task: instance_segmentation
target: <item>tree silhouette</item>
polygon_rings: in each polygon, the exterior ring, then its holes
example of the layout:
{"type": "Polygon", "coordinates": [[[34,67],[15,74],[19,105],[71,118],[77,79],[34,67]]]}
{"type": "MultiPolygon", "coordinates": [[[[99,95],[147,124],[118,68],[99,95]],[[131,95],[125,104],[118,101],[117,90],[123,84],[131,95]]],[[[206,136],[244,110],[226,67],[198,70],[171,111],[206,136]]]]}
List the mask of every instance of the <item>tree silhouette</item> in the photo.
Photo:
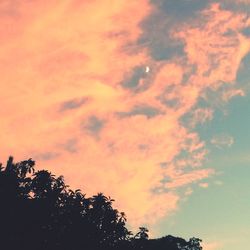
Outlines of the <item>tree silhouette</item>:
{"type": "Polygon", "coordinates": [[[114,200],[101,193],[88,198],[79,190],[72,190],[66,185],[62,176],[57,177],[46,170],[35,171],[35,162],[31,159],[14,164],[13,156],[9,158],[5,167],[0,164],[0,249],[17,250],[15,249],[26,250],[81,250],[132,250],[142,249],[149,250],[153,249],[162,250],[201,250],[200,240],[196,238],[191,238],[188,242],[183,239],[171,236],[164,237],[160,239],[148,239],[148,230],[144,227],[140,227],[138,232],[135,236],[126,228],[126,216],[124,212],[120,212],[112,207],[114,200]]]}
{"type": "Polygon", "coordinates": [[[149,232],[147,228],[143,227],[139,227],[139,231],[135,236],[135,238],[142,240],[148,240],[149,237],[148,232],[149,232]]]}

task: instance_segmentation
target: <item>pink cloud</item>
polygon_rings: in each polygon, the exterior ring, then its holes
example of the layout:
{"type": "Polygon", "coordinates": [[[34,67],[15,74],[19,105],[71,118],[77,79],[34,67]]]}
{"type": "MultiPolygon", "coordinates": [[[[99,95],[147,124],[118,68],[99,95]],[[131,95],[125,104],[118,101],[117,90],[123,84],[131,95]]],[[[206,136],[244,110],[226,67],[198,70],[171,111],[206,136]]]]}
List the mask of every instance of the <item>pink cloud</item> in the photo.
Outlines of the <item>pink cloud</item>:
{"type": "Polygon", "coordinates": [[[249,20],[245,14],[236,14],[230,11],[221,9],[219,4],[212,4],[210,9],[202,11],[203,16],[200,21],[201,24],[193,27],[187,27],[174,35],[185,42],[185,50],[187,54],[189,64],[193,64],[197,66],[196,74],[193,76],[192,81],[197,85],[217,89],[222,83],[232,83],[236,79],[236,75],[240,65],[241,61],[250,50],[250,42],[248,38],[242,35],[240,31],[244,28],[249,27],[249,20]]]}
{"type": "MultiPolygon", "coordinates": [[[[104,0],[91,2],[73,1],[57,2],[31,1],[18,1],[14,8],[8,0],[0,4],[0,27],[10,27],[1,31],[0,66],[1,82],[1,100],[0,115],[5,118],[1,120],[1,159],[6,158],[12,152],[18,160],[33,156],[37,159],[38,168],[48,168],[57,174],[63,174],[70,185],[74,188],[80,188],[89,195],[101,191],[115,198],[117,207],[126,212],[131,224],[153,223],[176,210],[181,196],[176,193],[176,189],[200,181],[212,175],[214,170],[201,168],[207,151],[198,134],[191,131],[181,123],[182,116],[192,111],[206,88],[217,88],[222,82],[233,82],[242,59],[250,49],[248,40],[239,31],[246,26],[246,16],[219,9],[219,5],[213,5],[208,9],[200,13],[200,19],[181,27],[173,34],[184,42],[188,62],[184,60],[185,56],[166,61],[158,62],[152,58],[147,47],[138,45],[137,41],[143,33],[141,22],[152,13],[154,7],[145,0],[135,1],[104,0]],[[135,73],[138,68],[142,75],[137,84],[138,92],[124,85],[135,73]],[[197,72],[191,74],[190,65],[197,67],[197,72]],[[186,74],[190,75],[189,81],[185,84],[183,78],[186,74]],[[180,154],[185,151],[189,156],[181,159],[180,154]],[[233,33],[229,37],[224,34],[231,29],[233,33]],[[163,178],[168,178],[168,183],[162,183],[163,178]]],[[[195,109],[194,114],[195,123],[203,123],[212,118],[212,110],[195,109]]]]}
{"type": "Polygon", "coordinates": [[[211,143],[217,147],[220,148],[227,147],[231,147],[234,143],[234,138],[231,136],[227,134],[217,134],[219,135],[215,135],[211,140],[211,143]]]}
{"type": "Polygon", "coordinates": [[[201,169],[203,170],[196,170],[189,173],[182,174],[178,174],[175,176],[174,177],[172,182],[168,183],[166,183],[166,187],[169,188],[174,188],[187,185],[188,184],[195,182],[199,180],[201,180],[210,176],[214,173],[214,171],[210,169],[211,170],[207,170],[201,169]]]}
{"type": "Polygon", "coordinates": [[[209,186],[209,184],[205,182],[203,182],[198,185],[202,188],[208,188],[209,186]]]}
{"type": "Polygon", "coordinates": [[[198,124],[203,124],[213,119],[213,110],[210,108],[198,108],[196,109],[195,109],[192,115],[192,120],[191,118],[190,125],[191,127],[195,127],[198,124]]]}
{"type": "Polygon", "coordinates": [[[224,101],[228,101],[232,98],[236,96],[245,96],[245,92],[241,89],[230,89],[232,90],[225,91],[222,96],[222,97],[224,101]]]}

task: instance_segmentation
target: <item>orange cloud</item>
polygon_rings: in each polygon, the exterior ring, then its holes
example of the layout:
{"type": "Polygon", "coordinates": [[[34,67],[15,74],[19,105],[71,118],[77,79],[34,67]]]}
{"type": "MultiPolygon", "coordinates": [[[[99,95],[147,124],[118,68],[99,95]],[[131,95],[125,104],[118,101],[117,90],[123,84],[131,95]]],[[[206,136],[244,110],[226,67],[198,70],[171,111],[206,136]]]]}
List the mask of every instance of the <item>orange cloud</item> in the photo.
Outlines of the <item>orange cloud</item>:
{"type": "Polygon", "coordinates": [[[237,72],[239,68],[241,61],[250,50],[250,42],[248,38],[241,34],[241,30],[244,28],[249,27],[249,20],[245,14],[236,14],[230,11],[224,10],[221,9],[219,4],[212,4],[210,9],[202,12],[203,16],[200,27],[186,27],[181,31],[174,35],[185,42],[185,49],[188,59],[188,64],[196,65],[197,69],[191,80],[196,84],[205,87],[209,86],[216,89],[217,88],[224,83],[231,83],[235,81],[237,72]]]}
{"type": "Polygon", "coordinates": [[[201,169],[203,170],[198,170],[192,171],[191,173],[181,174],[177,173],[175,177],[174,175],[174,181],[166,184],[166,187],[169,188],[175,188],[189,184],[208,177],[215,171],[211,170],[207,170],[201,169]]]}
{"type": "Polygon", "coordinates": [[[245,92],[241,89],[231,89],[223,93],[222,97],[224,101],[228,101],[232,98],[236,96],[245,96],[245,92]]]}
{"type": "Polygon", "coordinates": [[[190,126],[193,127],[194,127],[198,124],[203,124],[208,121],[212,120],[213,116],[213,110],[210,108],[196,108],[192,114],[192,118],[190,122],[190,126]]]}
{"type": "MultiPolygon", "coordinates": [[[[214,170],[200,168],[207,152],[197,133],[191,131],[181,123],[181,118],[195,107],[200,96],[207,87],[215,88],[223,82],[233,82],[242,59],[250,49],[249,42],[239,31],[246,26],[245,16],[222,10],[216,5],[201,13],[202,25],[187,24],[173,34],[184,42],[188,62],[181,58],[159,62],[153,60],[147,48],[137,42],[143,32],[141,22],[152,13],[153,7],[147,0],[133,1],[108,0],[86,2],[74,0],[60,2],[56,1],[16,1],[14,8],[8,0],[0,4],[1,49],[0,47],[1,101],[0,114],[3,118],[0,125],[1,133],[0,142],[2,146],[0,155],[2,160],[12,153],[20,160],[26,157],[37,159],[38,167],[51,169],[55,173],[64,175],[68,183],[74,188],[80,188],[89,195],[101,191],[115,198],[120,209],[126,212],[131,224],[153,223],[176,209],[181,196],[177,194],[176,189],[204,179],[212,175],[214,170]],[[188,152],[188,157],[180,158],[182,151],[188,152]],[[191,71],[193,66],[197,68],[196,72],[191,71]],[[224,35],[231,30],[232,34],[224,35]]],[[[197,123],[211,118],[212,114],[203,110],[196,115],[197,123]]]]}
{"type": "Polygon", "coordinates": [[[202,188],[208,188],[209,186],[209,184],[204,182],[202,183],[201,183],[198,185],[202,188]]]}

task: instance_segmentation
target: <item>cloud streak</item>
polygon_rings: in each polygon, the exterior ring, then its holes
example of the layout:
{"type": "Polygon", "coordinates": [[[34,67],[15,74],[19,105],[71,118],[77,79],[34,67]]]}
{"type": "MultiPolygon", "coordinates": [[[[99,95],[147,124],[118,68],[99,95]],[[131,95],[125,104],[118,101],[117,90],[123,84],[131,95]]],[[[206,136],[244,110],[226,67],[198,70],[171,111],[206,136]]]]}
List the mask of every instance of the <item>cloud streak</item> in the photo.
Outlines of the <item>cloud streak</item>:
{"type": "Polygon", "coordinates": [[[234,144],[234,138],[231,136],[227,134],[217,134],[219,135],[215,135],[211,140],[211,143],[217,147],[219,148],[230,147],[234,144]]]}

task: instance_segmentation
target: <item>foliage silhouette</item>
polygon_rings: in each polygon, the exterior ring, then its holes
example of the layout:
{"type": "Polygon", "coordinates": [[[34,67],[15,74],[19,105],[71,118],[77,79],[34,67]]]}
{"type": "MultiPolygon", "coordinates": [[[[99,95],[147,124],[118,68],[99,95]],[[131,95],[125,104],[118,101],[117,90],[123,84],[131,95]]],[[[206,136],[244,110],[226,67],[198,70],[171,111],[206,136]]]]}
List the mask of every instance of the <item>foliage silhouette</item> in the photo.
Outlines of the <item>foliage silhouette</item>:
{"type": "Polygon", "coordinates": [[[13,157],[10,156],[5,167],[0,164],[0,249],[13,250],[19,249],[22,250],[88,250],[135,250],[139,249],[152,250],[201,250],[200,239],[192,238],[188,241],[181,238],[171,236],[167,236],[160,239],[148,239],[148,230],[144,227],[140,227],[138,233],[134,236],[126,227],[126,216],[124,212],[120,212],[112,207],[113,200],[101,193],[88,198],[78,190],[73,191],[66,185],[62,176],[57,177],[45,170],[35,171],[35,162],[31,159],[14,164],[13,157]]]}

